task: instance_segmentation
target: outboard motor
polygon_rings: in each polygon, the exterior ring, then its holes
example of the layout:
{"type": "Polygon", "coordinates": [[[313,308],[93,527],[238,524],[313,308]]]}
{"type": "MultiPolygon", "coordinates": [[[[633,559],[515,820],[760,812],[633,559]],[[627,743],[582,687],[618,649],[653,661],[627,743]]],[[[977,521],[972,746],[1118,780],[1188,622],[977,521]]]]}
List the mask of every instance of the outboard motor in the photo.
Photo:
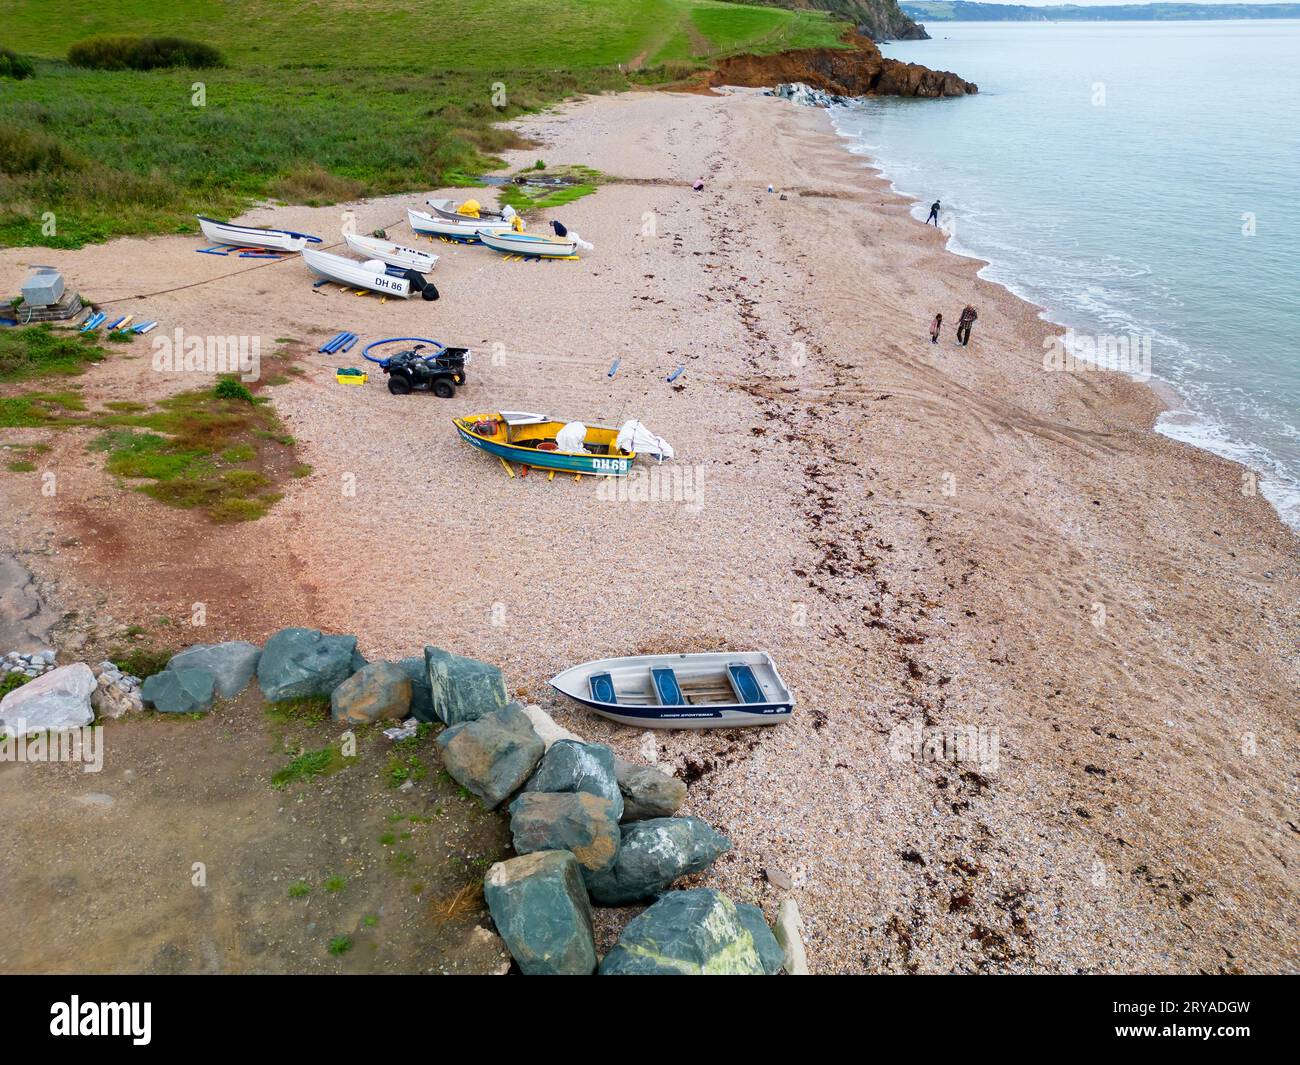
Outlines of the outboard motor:
{"type": "Polygon", "coordinates": [[[439,293],[435,286],[426,280],[424,276],[414,269],[406,269],[403,275],[410,285],[412,291],[420,292],[422,298],[427,301],[433,301],[439,299],[439,293]]]}

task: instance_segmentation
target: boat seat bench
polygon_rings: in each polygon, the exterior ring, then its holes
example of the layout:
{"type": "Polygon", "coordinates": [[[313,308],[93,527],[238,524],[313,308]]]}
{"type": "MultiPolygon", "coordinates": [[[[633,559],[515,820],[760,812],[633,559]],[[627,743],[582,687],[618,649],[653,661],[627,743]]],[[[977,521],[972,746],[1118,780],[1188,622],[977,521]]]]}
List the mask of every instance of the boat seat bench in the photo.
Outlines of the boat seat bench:
{"type": "Polygon", "coordinates": [[[652,684],[660,705],[667,706],[681,706],[687,703],[676,677],[674,670],[668,667],[656,667],[651,669],[652,684]]]}
{"type": "Polygon", "coordinates": [[[610,672],[602,672],[590,676],[589,685],[592,698],[600,703],[617,704],[617,697],[610,672]]]}
{"type": "Polygon", "coordinates": [[[727,674],[736,697],[739,702],[749,704],[762,703],[766,701],[761,686],[749,665],[741,663],[732,663],[727,666],[727,674]]]}

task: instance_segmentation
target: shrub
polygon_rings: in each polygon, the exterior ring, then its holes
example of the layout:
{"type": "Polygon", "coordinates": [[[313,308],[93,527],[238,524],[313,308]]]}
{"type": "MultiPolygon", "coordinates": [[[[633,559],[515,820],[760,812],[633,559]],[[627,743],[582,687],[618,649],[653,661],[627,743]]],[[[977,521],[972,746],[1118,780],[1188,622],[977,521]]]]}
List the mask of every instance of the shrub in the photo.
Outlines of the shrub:
{"type": "Polygon", "coordinates": [[[33,174],[39,172],[60,172],[78,169],[81,164],[79,158],[58,139],[43,131],[7,123],[0,123],[0,173],[15,175],[33,174]]]}
{"type": "Polygon", "coordinates": [[[71,46],[68,52],[68,60],[72,65],[91,69],[110,70],[128,69],[140,71],[172,67],[206,68],[224,66],[224,59],[218,50],[203,43],[175,37],[100,36],[86,39],[71,46]]]}
{"type": "Polygon", "coordinates": [[[236,400],[252,403],[254,398],[247,387],[237,380],[229,378],[222,378],[214,388],[214,396],[219,399],[236,400]]]}
{"type": "Polygon", "coordinates": [[[0,77],[7,77],[18,80],[32,77],[36,71],[31,60],[8,49],[0,49],[0,77]]]}

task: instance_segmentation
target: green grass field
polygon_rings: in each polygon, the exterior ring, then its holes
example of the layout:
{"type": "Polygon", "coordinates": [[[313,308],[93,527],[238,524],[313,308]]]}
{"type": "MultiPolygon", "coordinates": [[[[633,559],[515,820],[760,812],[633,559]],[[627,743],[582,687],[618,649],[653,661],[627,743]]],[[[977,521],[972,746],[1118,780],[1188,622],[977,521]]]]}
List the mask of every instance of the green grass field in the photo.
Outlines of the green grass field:
{"type": "Polygon", "coordinates": [[[820,13],[695,0],[471,0],[432,5],[426,0],[395,0],[363,4],[353,0],[188,0],[184,5],[159,5],[153,0],[61,0],[55,15],[42,0],[0,0],[6,47],[37,59],[35,78],[0,80],[0,245],[74,246],[123,234],[192,231],[194,213],[235,214],[257,197],[316,203],[446,184],[491,165],[494,155],[515,140],[491,124],[580,92],[610,90],[679,76],[710,57],[742,51],[767,52],[837,43],[842,27],[820,13]],[[229,65],[223,69],[102,72],[72,68],[63,59],[70,44],[98,34],[179,35],[219,47],[229,65]],[[498,82],[505,94],[505,107],[493,105],[498,82]]]}

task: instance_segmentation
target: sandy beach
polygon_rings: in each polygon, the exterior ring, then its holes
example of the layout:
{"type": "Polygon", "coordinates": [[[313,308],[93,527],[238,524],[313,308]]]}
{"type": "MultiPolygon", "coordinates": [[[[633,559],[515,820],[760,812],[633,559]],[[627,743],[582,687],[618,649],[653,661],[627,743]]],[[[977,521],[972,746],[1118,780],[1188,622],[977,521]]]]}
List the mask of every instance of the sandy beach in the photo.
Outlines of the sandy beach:
{"type": "MultiPolygon", "coordinates": [[[[1152,433],[1158,394],[1118,374],[1044,371],[1045,324],[1036,308],[985,280],[835,137],[826,113],[742,91],[714,96],[642,92],[588,99],[517,124],[538,145],[508,159],[593,166],[612,178],[594,195],[549,212],[596,246],[578,262],[514,263],[481,248],[435,244],[440,302],[386,302],[318,289],[299,260],[259,266],[195,253],[195,236],[124,240],[80,250],[0,249],[0,282],[15,292],[31,262],[58,266],[85,295],[193,334],[258,335],[265,354],[290,337],[305,375],[273,389],[276,408],[313,471],[259,522],[221,528],[114,486],[83,434],[3,429],[0,442],[47,439],[61,488],[49,498],[33,477],[0,472],[4,535],[64,608],[128,623],[205,605],[212,639],[260,639],[287,623],[356,634],[369,658],[415,654],[426,642],[502,665],[513,693],[550,709],[562,725],[634,759],[652,753],[691,785],[686,809],[729,834],[735,845],[701,881],[773,912],[784,895],[798,900],[814,972],[1294,972],[1300,964],[1294,917],[1300,835],[1295,807],[1300,578],[1296,540],[1261,496],[1243,493],[1244,468],[1152,433]],[[624,730],[548,694],[546,678],[586,658],[715,647],[768,649],[799,699],[793,721],[778,728],[691,734],[624,730]],[[456,439],[452,416],[506,408],[609,424],[636,417],[675,446],[676,461],[644,470],[622,497],[607,481],[508,477],[499,463],[456,439]],[[390,396],[379,373],[362,389],[336,385],[332,368],[362,362],[314,353],[344,328],[368,340],[418,334],[473,348],[469,385],[453,400],[390,396]],[[966,302],[980,310],[969,348],[956,347],[952,332],[966,302]],[[926,330],[935,311],[945,314],[944,338],[932,347],[926,330]]],[[[195,385],[192,375],[156,374],[148,336],[78,379],[94,402],[155,397],[195,385]]],[[[329,208],[262,208],[240,219],[336,236],[342,211],[405,242],[405,208],[422,206],[427,192],[329,208]]],[[[606,949],[622,916],[601,919],[606,949]]]]}

